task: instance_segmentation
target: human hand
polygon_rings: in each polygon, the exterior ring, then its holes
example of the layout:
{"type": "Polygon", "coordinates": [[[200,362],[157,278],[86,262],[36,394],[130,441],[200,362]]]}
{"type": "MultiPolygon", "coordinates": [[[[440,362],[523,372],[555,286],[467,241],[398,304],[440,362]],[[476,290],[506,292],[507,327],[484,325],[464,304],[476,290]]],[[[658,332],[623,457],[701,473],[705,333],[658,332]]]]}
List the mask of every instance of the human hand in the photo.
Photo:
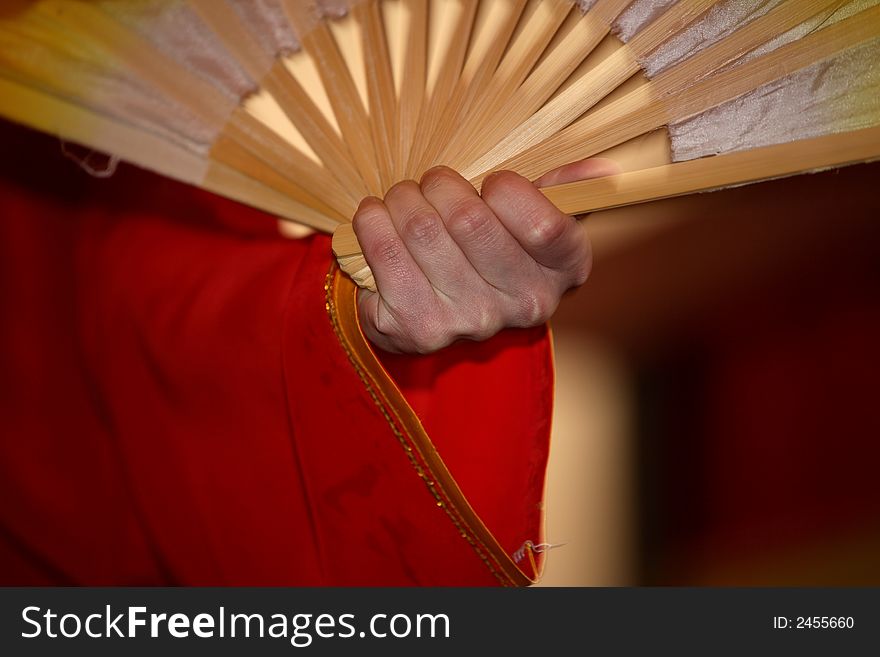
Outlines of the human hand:
{"type": "Polygon", "coordinates": [[[485,340],[505,328],[536,326],[550,319],[564,292],[585,282],[591,269],[591,250],[584,226],[549,203],[538,187],[618,173],[618,166],[609,160],[588,159],[554,170],[533,183],[513,172],[497,172],[484,180],[481,196],[462,176],[447,167],[437,167],[426,172],[420,183],[405,180],[390,189],[383,200],[370,196],[362,201],[353,219],[353,227],[376,282],[378,291],[359,290],[358,304],[362,328],[372,343],[389,352],[433,353],[459,339],[485,340]]]}

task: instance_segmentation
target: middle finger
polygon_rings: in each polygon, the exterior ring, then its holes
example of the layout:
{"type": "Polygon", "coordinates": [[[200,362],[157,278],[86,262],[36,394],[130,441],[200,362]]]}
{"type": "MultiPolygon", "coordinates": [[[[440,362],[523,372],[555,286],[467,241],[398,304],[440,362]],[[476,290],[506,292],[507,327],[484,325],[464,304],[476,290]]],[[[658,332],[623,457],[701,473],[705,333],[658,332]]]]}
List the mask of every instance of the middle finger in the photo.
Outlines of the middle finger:
{"type": "Polygon", "coordinates": [[[437,167],[428,171],[422,178],[421,189],[426,199],[434,206],[441,216],[448,232],[476,271],[489,285],[505,292],[516,292],[534,271],[537,266],[484,201],[480,197],[470,183],[453,170],[443,167],[437,167]]]}
{"type": "Polygon", "coordinates": [[[404,181],[391,188],[386,195],[385,204],[391,215],[395,228],[415,261],[436,290],[450,297],[457,297],[478,277],[457,244],[450,236],[437,210],[426,200],[417,184],[412,181],[404,181]]]}

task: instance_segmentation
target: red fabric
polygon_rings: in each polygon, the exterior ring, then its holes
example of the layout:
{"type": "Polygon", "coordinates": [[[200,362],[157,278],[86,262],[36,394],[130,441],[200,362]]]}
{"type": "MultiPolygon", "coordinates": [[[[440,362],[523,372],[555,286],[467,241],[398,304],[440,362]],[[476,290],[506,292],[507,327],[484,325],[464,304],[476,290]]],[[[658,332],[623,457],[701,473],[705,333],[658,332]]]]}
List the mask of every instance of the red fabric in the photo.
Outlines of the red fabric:
{"type": "MultiPolygon", "coordinates": [[[[60,156],[56,141],[0,125],[6,158],[0,169],[0,584],[397,585],[490,585],[498,582],[435,503],[341,348],[325,311],[324,281],[331,261],[327,237],[293,241],[278,238],[272,217],[150,174],[124,167],[110,180],[93,180],[60,156]]],[[[540,539],[540,503],[546,459],[552,373],[546,330],[508,332],[487,343],[461,345],[431,357],[388,359],[388,363],[472,505],[510,554],[526,539],[540,539]]]]}

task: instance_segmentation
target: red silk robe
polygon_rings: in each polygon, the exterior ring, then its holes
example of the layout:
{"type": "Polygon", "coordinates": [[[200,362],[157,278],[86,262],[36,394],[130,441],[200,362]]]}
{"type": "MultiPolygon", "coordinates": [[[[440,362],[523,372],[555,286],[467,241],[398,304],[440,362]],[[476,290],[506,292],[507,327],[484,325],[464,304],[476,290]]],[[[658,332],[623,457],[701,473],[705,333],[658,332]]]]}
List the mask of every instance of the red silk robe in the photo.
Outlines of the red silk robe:
{"type": "Polygon", "coordinates": [[[278,237],[273,218],[201,191],[125,166],[109,180],[92,179],[62,157],[57,141],[2,124],[0,184],[0,585],[517,585],[535,576],[530,560],[511,558],[524,542],[541,540],[541,505],[548,444],[552,383],[551,351],[546,328],[506,332],[483,344],[463,343],[428,357],[375,356],[357,329],[351,284],[334,270],[326,236],[291,241],[278,237]]]}

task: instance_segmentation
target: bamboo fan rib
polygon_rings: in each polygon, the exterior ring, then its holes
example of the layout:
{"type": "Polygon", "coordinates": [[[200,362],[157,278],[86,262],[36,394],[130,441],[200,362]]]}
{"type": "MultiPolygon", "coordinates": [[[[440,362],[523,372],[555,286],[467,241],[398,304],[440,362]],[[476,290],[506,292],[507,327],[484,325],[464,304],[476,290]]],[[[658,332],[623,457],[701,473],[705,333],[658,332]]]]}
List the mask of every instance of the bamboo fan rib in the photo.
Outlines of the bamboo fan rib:
{"type": "Polygon", "coordinates": [[[880,0],[219,0],[34,0],[0,7],[0,115],[326,232],[334,232],[334,252],[359,285],[373,287],[373,279],[348,223],[361,197],[382,194],[399,179],[415,178],[440,163],[459,170],[477,186],[494,169],[511,168],[533,179],[551,168],[588,156],[617,153],[621,145],[664,130],[669,152],[652,154],[620,176],[544,190],[565,212],[577,213],[880,158],[880,0]]]}

